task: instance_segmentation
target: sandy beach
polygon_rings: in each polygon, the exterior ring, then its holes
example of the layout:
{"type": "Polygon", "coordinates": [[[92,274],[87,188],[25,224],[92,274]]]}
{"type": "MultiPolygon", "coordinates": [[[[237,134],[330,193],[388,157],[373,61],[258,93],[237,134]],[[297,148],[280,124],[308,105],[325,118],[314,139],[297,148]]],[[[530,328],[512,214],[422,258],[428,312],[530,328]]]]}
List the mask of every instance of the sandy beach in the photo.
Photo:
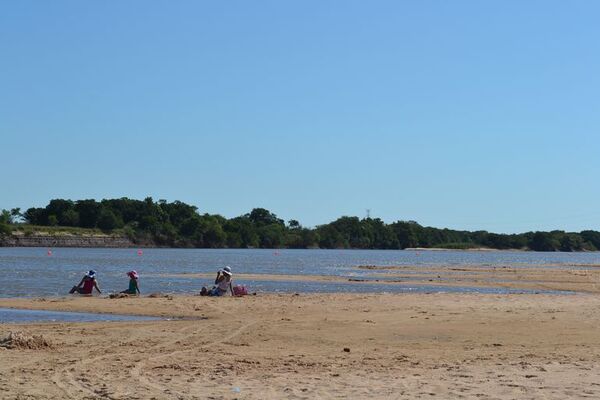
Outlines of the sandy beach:
{"type": "Polygon", "coordinates": [[[96,298],[1,299],[0,307],[102,312],[158,316],[175,320],[143,322],[57,323],[20,325],[0,324],[0,336],[5,337],[11,331],[20,331],[27,335],[42,335],[51,346],[38,349],[0,349],[0,399],[266,399],[365,398],[390,399],[436,398],[487,399],[571,399],[600,397],[599,359],[600,353],[600,298],[590,294],[569,295],[388,294],[361,295],[357,294],[274,295],[260,294],[241,298],[209,298],[192,296],[125,298],[118,299],[96,298]]]}
{"type": "Polygon", "coordinates": [[[0,7],[0,118],[2,179],[0,189],[0,400],[600,400],[600,168],[600,1],[193,1],[8,1],[0,7]]]}

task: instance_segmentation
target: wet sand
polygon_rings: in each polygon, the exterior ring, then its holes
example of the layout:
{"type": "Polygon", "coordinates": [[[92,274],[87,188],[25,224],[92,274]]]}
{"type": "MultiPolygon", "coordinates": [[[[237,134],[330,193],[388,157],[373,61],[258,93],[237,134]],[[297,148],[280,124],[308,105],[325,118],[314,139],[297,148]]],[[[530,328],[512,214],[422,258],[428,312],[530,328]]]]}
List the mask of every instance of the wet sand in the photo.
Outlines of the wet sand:
{"type": "Polygon", "coordinates": [[[184,320],[141,322],[60,323],[25,325],[0,325],[0,337],[11,331],[21,331],[28,335],[42,335],[53,347],[38,349],[0,349],[0,398],[5,399],[314,399],[344,398],[407,399],[566,399],[600,398],[600,297],[591,295],[373,294],[259,295],[240,298],[210,298],[190,296],[109,299],[103,298],[0,299],[0,307],[103,312],[188,318],[184,320]]]}
{"type": "MultiPolygon", "coordinates": [[[[547,265],[531,267],[501,267],[479,266],[460,267],[444,266],[434,267],[412,266],[361,266],[356,268],[356,274],[352,276],[305,275],[261,274],[236,274],[236,279],[245,280],[259,280],[297,282],[327,282],[348,283],[365,285],[382,284],[399,286],[435,286],[497,288],[518,289],[548,291],[572,291],[580,293],[600,293],[600,269],[598,265],[547,265]]],[[[159,277],[198,279],[199,288],[202,282],[207,282],[214,278],[214,274],[160,274],[159,277]]]]}

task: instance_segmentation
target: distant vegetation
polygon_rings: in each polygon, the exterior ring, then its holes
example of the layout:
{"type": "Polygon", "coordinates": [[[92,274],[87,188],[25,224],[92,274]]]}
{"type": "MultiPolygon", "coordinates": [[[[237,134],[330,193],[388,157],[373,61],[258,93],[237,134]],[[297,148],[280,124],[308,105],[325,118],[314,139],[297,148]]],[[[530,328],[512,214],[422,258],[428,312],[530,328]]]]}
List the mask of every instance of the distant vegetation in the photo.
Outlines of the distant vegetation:
{"type": "Polygon", "coordinates": [[[471,232],[425,227],[413,221],[402,221],[386,224],[378,218],[363,218],[344,216],[332,222],[312,228],[303,227],[297,220],[284,221],[268,210],[257,207],[247,214],[229,219],[219,215],[199,214],[197,207],[178,201],[170,202],[148,198],[142,201],[122,198],[98,201],[92,200],[81,200],[75,201],[59,199],[51,200],[45,208],[31,208],[23,213],[19,209],[3,210],[0,216],[0,235],[11,235],[13,231],[19,230],[31,233],[34,225],[37,230],[41,227],[50,232],[77,230],[84,227],[87,232],[101,231],[129,237],[134,243],[172,247],[231,248],[304,248],[399,249],[419,247],[432,248],[466,249],[470,248],[519,249],[541,251],[594,251],[600,249],[600,231],[585,231],[574,233],[561,231],[541,232],[530,232],[519,234],[499,234],[482,231],[471,232]]]}

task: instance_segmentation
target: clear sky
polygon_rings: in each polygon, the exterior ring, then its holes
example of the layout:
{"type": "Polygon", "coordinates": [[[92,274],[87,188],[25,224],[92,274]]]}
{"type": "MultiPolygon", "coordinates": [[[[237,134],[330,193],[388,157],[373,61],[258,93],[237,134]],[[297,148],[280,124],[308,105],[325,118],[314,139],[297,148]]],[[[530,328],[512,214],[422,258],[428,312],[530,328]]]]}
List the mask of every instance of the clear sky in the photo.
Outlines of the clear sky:
{"type": "Polygon", "coordinates": [[[600,228],[600,1],[441,1],[52,1],[5,1],[0,8],[0,208],[45,206],[50,198],[124,198],[180,200],[198,206],[200,211],[233,217],[264,206],[285,219],[293,218],[310,227],[346,215],[365,216],[366,210],[385,221],[410,220],[437,227],[508,232],[535,230],[600,228]]]}

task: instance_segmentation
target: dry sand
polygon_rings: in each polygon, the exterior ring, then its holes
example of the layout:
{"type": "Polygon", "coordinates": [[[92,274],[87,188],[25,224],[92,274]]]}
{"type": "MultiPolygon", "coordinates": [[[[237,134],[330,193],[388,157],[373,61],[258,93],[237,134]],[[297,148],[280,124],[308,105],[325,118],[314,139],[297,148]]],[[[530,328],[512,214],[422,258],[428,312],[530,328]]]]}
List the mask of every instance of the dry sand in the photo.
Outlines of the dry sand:
{"type": "Polygon", "coordinates": [[[42,335],[52,346],[39,349],[0,349],[0,399],[265,399],[414,399],[561,399],[600,398],[600,298],[592,294],[569,295],[384,294],[260,295],[241,298],[216,298],[175,296],[171,298],[105,298],[1,299],[0,307],[110,312],[193,318],[188,320],[142,322],[64,323],[25,325],[0,325],[0,339],[11,331],[21,331],[26,335],[42,335]]]}

